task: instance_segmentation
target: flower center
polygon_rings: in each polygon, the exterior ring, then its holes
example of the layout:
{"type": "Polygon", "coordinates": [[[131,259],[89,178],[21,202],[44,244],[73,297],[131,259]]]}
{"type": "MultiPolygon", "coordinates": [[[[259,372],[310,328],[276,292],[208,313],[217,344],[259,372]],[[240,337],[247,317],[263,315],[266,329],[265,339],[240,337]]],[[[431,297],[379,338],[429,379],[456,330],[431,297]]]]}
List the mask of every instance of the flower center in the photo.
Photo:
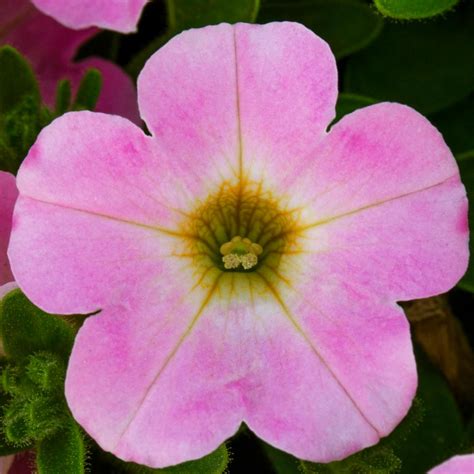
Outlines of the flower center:
{"type": "Polygon", "coordinates": [[[222,259],[225,269],[233,269],[238,268],[241,264],[244,269],[248,270],[256,265],[258,261],[258,257],[263,251],[262,247],[258,244],[253,242],[247,238],[243,238],[239,236],[234,236],[231,241],[221,245],[220,252],[223,256],[222,259]]]}
{"type": "Polygon", "coordinates": [[[294,249],[297,238],[298,209],[289,210],[270,193],[263,190],[261,184],[245,182],[232,185],[226,181],[218,191],[199,203],[185,221],[183,233],[189,237],[189,252],[194,258],[196,263],[207,271],[216,270],[223,273],[229,272],[249,274],[255,272],[259,275],[268,275],[277,271],[283,256],[294,249]]]}

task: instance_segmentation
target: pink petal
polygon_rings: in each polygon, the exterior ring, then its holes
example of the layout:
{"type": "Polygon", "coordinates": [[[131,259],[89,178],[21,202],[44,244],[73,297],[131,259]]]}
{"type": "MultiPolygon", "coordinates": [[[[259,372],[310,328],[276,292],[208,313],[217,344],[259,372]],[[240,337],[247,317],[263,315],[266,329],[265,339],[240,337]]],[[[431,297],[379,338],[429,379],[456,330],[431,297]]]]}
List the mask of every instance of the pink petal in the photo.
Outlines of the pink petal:
{"type": "Polygon", "coordinates": [[[33,474],[38,471],[36,471],[36,465],[34,452],[30,451],[26,451],[15,454],[13,463],[8,472],[8,474],[33,474]]]}
{"type": "MultiPolygon", "coordinates": [[[[211,290],[191,289],[185,272],[174,272],[172,260],[166,281],[157,282],[155,291],[147,290],[148,302],[130,313],[122,306],[107,309],[100,316],[89,319],[79,333],[70,362],[66,386],[67,399],[74,416],[102,447],[124,459],[157,467],[178,463],[205,455],[234,433],[242,420],[263,439],[304,459],[326,461],[344,457],[377,441],[381,435],[387,434],[408,410],[416,385],[416,374],[411,347],[408,325],[400,309],[381,306],[371,301],[356,311],[351,309],[352,300],[348,297],[331,317],[305,304],[295,307],[296,315],[287,315],[278,301],[270,296],[253,306],[211,290]],[[297,318],[304,324],[311,323],[305,333],[298,327],[297,318]],[[188,295],[183,299],[178,292],[188,295]]],[[[237,288],[235,294],[247,290],[237,288]]]]}
{"type": "Polygon", "coordinates": [[[14,220],[15,231],[9,251],[14,261],[13,271],[22,288],[32,301],[47,311],[61,313],[88,312],[96,310],[117,297],[121,284],[129,293],[130,285],[137,284],[150,272],[148,262],[161,270],[161,261],[154,262],[157,256],[172,251],[165,241],[170,237],[159,229],[174,225],[179,214],[173,210],[172,193],[163,194],[156,174],[160,166],[155,152],[153,140],[128,121],[119,117],[87,112],[66,113],[42,131],[20,169],[17,182],[21,193],[14,220]]]}
{"type": "Polygon", "coordinates": [[[474,471],[474,453],[469,455],[461,455],[455,456],[449,459],[440,465],[430,470],[428,474],[472,474],[474,471]]]}
{"type": "Polygon", "coordinates": [[[80,45],[98,32],[92,28],[81,31],[75,31],[68,29],[51,18],[26,5],[24,12],[16,10],[17,16],[13,16],[14,9],[8,9],[8,4],[0,4],[0,17],[6,16],[0,27],[0,31],[4,30],[3,34],[0,33],[0,44],[10,44],[16,48],[29,59],[40,81],[41,91],[43,100],[49,107],[54,107],[57,84],[60,79],[69,79],[72,84],[73,94],[77,91],[80,81],[87,69],[93,67],[98,69],[103,77],[103,84],[96,110],[103,112],[121,115],[140,125],[135,88],[130,78],[117,66],[111,62],[100,58],[88,58],[74,64],[73,59],[80,45]]]}
{"type": "Polygon", "coordinates": [[[325,42],[301,25],[294,23],[274,23],[263,26],[225,24],[185,32],[174,38],[149,59],[138,79],[139,105],[142,117],[167,154],[174,157],[174,165],[182,168],[181,177],[197,196],[205,194],[210,184],[244,176],[258,180],[268,167],[284,175],[306,157],[324,135],[324,131],[333,116],[337,90],[337,74],[334,58],[325,42]]]}
{"type": "Polygon", "coordinates": [[[98,32],[92,28],[80,32],[70,30],[49,17],[36,10],[29,2],[22,1],[21,8],[12,8],[9,1],[0,3],[0,43],[9,44],[17,49],[28,58],[36,72],[47,77],[54,75],[50,72],[56,68],[72,61],[80,45],[98,32]]]}
{"type": "Polygon", "coordinates": [[[136,27],[144,6],[149,0],[36,0],[31,0],[36,7],[59,22],[68,27],[74,29],[81,29],[92,26],[96,26],[125,33],[136,31],[136,27]]]}
{"type": "Polygon", "coordinates": [[[6,172],[0,171],[0,285],[2,285],[13,280],[13,276],[11,272],[9,262],[7,256],[7,249],[10,238],[13,210],[18,194],[15,182],[15,177],[11,174],[6,172]]]}
{"type": "Polygon", "coordinates": [[[242,420],[265,440],[304,459],[323,461],[339,459],[376,442],[393,428],[407,412],[415,390],[416,376],[407,323],[394,301],[446,290],[461,276],[467,261],[466,197],[452,155],[432,125],[409,108],[386,103],[349,115],[326,136],[324,128],[333,114],[334,63],[325,44],[299,25],[280,24],[261,27],[221,25],[181,34],[151,58],[139,80],[141,112],[154,136],[150,138],[124,119],[85,112],[66,114],[43,131],[23,164],[17,181],[22,195],[16,208],[10,254],[16,279],[32,301],[48,311],[66,313],[103,311],[87,320],[76,340],[66,381],[67,398],[75,417],[103,447],[128,460],[160,467],[203,456],[236,431],[242,420]],[[179,221],[225,182],[235,183],[239,179],[258,180],[287,207],[301,209],[300,252],[283,254],[278,271],[268,283],[258,272],[246,279],[210,267],[197,266],[184,245],[179,221]]]}
{"type": "Polygon", "coordinates": [[[333,128],[317,153],[311,168],[303,169],[288,177],[285,187],[293,190],[291,205],[308,209],[305,237],[308,244],[307,252],[315,252],[315,256],[302,262],[318,281],[345,282],[350,274],[350,282],[394,301],[426,297],[449,290],[461,277],[466,269],[468,258],[467,202],[465,190],[460,180],[458,168],[452,154],[435,128],[422,116],[409,107],[386,103],[365,108],[347,116],[333,128]]]}
{"type": "Polygon", "coordinates": [[[4,456],[0,457],[0,474],[8,474],[11,465],[12,465],[14,457],[13,455],[8,455],[10,456],[4,456]]]}

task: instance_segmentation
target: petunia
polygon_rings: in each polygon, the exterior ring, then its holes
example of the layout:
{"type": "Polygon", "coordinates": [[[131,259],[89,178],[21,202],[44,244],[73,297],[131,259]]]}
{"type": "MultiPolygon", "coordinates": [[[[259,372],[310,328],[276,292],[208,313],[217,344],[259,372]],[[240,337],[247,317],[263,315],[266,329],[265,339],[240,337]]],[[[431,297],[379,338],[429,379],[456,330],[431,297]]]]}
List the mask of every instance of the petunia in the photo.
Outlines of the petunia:
{"type": "MultiPolygon", "coordinates": [[[[29,0],[0,0],[0,45],[9,44],[16,48],[29,59],[38,77],[44,102],[50,106],[54,106],[57,82],[62,79],[70,79],[73,91],[77,90],[80,81],[86,71],[91,68],[96,68],[102,73],[103,83],[96,110],[113,114],[117,114],[139,123],[135,88],[130,78],[115,64],[107,60],[97,57],[91,57],[75,62],[73,60],[80,45],[96,34],[99,30],[92,28],[80,31],[75,31],[67,28],[37,10],[29,0]]],[[[63,5],[63,1],[55,3],[63,5]]]]}
{"type": "Polygon", "coordinates": [[[11,272],[10,265],[7,256],[7,250],[11,232],[13,209],[18,193],[15,182],[15,177],[11,174],[6,172],[0,171],[0,297],[12,288],[13,276],[11,272]]]}
{"type": "Polygon", "coordinates": [[[134,32],[145,4],[150,0],[40,0],[31,0],[34,5],[40,10],[46,14],[54,18],[59,22],[73,29],[80,29],[95,26],[125,33],[134,32]]]}
{"type": "MultiPolygon", "coordinates": [[[[15,177],[9,173],[0,171],[0,299],[17,285],[14,282],[7,256],[7,248],[10,237],[13,211],[14,206],[18,193],[15,182],[15,177]]],[[[10,456],[0,456],[0,474],[11,474],[27,472],[32,472],[29,470],[21,470],[21,465],[25,464],[24,456],[16,456],[10,455],[10,456]]],[[[0,355],[4,355],[2,342],[0,340],[0,355]]]]}
{"type": "Polygon", "coordinates": [[[418,382],[408,324],[396,301],[425,297],[449,290],[465,272],[468,256],[467,201],[456,163],[438,131],[411,107],[386,102],[353,112],[326,131],[335,114],[337,75],[335,60],[326,42],[296,22],[261,25],[223,24],[181,33],[149,59],[138,79],[139,108],[151,137],[124,119],[91,112],[68,113],[43,130],[17,175],[20,193],[9,252],[15,278],[30,299],[46,311],[63,314],[101,312],[87,319],[76,339],[66,378],[66,398],[76,419],[102,448],[124,459],[159,468],[206,455],[235,433],[242,422],[266,442],[304,459],[323,462],[341,458],[372,444],[389,433],[408,411],[418,382]]]}
{"type": "Polygon", "coordinates": [[[429,474],[472,474],[474,471],[474,453],[469,455],[461,455],[455,456],[449,459],[440,465],[436,467],[429,471],[429,474]]]}

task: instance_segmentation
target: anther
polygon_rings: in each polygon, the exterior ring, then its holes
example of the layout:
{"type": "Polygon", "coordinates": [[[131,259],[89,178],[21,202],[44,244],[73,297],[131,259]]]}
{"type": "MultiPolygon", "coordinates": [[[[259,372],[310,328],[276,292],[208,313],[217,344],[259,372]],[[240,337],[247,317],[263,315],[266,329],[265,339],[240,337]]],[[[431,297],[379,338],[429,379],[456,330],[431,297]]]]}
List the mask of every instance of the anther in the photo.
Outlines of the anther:
{"type": "Polygon", "coordinates": [[[243,238],[239,236],[235,236],[231,240],[220,247],[220,251],[223,256],[222,259],[224,263],[224,268],[229,269],[236,269],[241,265],[246,270],[254,267],[258,262],[258,257],[263,251],[262,247],[258,244],[254,243],[248,238],[243,238]]]}

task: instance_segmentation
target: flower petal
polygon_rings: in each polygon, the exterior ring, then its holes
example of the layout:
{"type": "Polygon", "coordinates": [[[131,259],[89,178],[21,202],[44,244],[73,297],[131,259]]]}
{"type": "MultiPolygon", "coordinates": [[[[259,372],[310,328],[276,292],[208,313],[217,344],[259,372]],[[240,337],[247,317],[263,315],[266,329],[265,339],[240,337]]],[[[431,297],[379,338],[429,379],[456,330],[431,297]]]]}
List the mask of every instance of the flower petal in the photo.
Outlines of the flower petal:
{"type": "MultiPolygon", "coordinates": [[[[173,253],[172,238],[165,227],[175,223],[178,215],[168,201],[173,197],[173,188],[165,195],[164,185],[157,185],[156,172],[160,166],[151,138],[125,119],[91,112],[76,112],[64,115],[42,131],[20,169],[17,182],[21,193],[14,217],[14,230],[9,251],[14,273],[22,288],[33,302],[52,313],[67,313],[96,311],[128,287],[128,293],[133,294],[132,287],[142,278],[155,277],[162,263],[159,258],[153,271],[150,266],[157,255],[173,253]]],[[[166,173],[161,176],[166,181],[166,173]]],[[[180,194],[179,187],[174,192],[180,194]]]]}
{"type": "Polygon", "coordinates": [[[454,158],[437,131],[427,120],[410,108],[395,104],[379,104],[358,111],[347,116],[333,128],[322,146],[312,167],[289,177],[285,186],[294,190],[292,206],[300,206],[304,202],[311,211],[307,213],[306,252],[315,252],[314,256],[307,258],[301,265],[318,280],[344,283],[350,277],[350,282],[363,288],[371,288],[374,293],[393,301],[426,297],[449,290],[465,272],[468,258],[467,202],[465,193],[454,158]]]}
{"type": "Polygon", "coordinates": [[[428,474],[468,474],[474,472],[474,457],[473,453],[468,455],[461,455],[455,456],[449,459],[440,465],[430,470],[428,474]]]}
{"type": "Polygon", "coordinates": [[[94,26],[126,33],[136,31],[136,27],[144,6],[149,0],[63,0],[59,2],[56,0],[31,0],[36,7],[59,22],[68,27],[74,29],[82,29],[87,27],[94,26]]]}
{"type": "Polygon", "coordinates": [[[6,172],[0,171],[0,286],[13,280],[13,277],[7,256],[7,249],[10,238],[13,211],[18,192],[15,182],[15,177],[11,174],[6,172]]]}
{"type": "Polygon", "coordinates": [[[416,373],[411,347],[408,325],[400,309],[367,303],[355,310],[345,304],[330,318],[302,302],[298,308],[303,324],[309,323],[307,334],[298,326],[276,298],[269,296],[249,301],[238,296],[248,292],[248,280],[235,280],[232,284],[233,300],[223,295],[229,289],[217,283],[206,291],[198,289],[184,291],[186,274],[170,271],[166,280],[155,292],[155,304],[129,309],[122,307],[107,308],[100,316],[89,319],[80,330],[70,362],[66,384],[67,399],[74,416],[102,447],[124,459],[157,467],[178,463],[205,455],[234,433],[242,420],[263,439],[304,459],[324,461],[340,458],[377,442],[380,436],[388,433],[408,410],[416,385],[416,373]]]}
{"type": "MultiPolygon", "coordinates": [[[[97,29],[92,28],[81,31],[74,31],[67,28],[35,9],[28,1],[21,4],[21,8],[11,8],[9,2],[1,2],[0,7],[0,16],[1,20],[0,31],[0,43],[5,44],[10,44],[28,58],[36,72],[41,75],[51,76],[48,71],[58,66],[71,61],[82,43],[97,33],[97,29]]],[[[14,6],[18,3],[14,0],[14,6]]],[[[62,77],[56,77],[57,81],[62,77]]]]}
{"type": "Polygon", "coordinates": [[[11,455],[7,456],[1,456],[0,459],[0,474],[8,474],[9,471],[14,459],[14,455],[11,455]]]}
{"type": "Polygon", "coordinates": [[[4,24],[0,26],[0,42],[12,45],[29,59],[39,79],[43,101],[50,107],[54,107],[58,80],[69,79],[72,84],[73,93],[76,92],[82,77],[86,70],[93,67],[98,69],[102,73],[103,83],[100,96],[96,107],[96,111],[120,115],[129,119],[135,123],[140,124],[137,105],[135,88],[131,80],[124,71],[112,62],[99,58],[88,58],[74,64],[73,59],[80,45],[98,32],[95,28],[79,31],[70,30],[49,17],[36,10],[31,6],[25,5],[24,11],[8,9],[8,4],[1,3],[0,8],[0,17],[4,24]],[[2,26],[6,30],[1,34],[2,26]],[[3,19],[4,13],[8,18],[3,19]]]}
{"type": "Polygon", "coordinates": [[[224,180],[245,178],[260,179],[266,167],[279,170],[283,174],[316,146],[333,116],[337,90],[337,75],[334,57],[326,43],[303,26],[295,23],[273,23],[264,26],[239,24],[234,27],[224,24],[184,32],[174,38],[149,59],[138,79],[139,105],[142,117],[161,146],[182,168],[184,177],[192,171],[194,182],[190,184],[196,195],[202,195],[210,184],[224,180]]]}

